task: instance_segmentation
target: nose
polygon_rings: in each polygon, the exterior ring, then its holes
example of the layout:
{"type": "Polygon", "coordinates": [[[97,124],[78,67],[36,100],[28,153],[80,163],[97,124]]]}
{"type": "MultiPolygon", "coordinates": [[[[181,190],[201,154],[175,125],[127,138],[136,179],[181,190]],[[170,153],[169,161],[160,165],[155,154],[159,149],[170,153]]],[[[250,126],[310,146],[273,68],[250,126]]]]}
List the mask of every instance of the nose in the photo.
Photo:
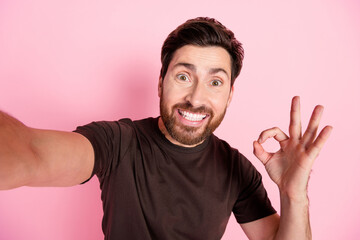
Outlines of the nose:
{"type": "Polygon", "coordinates": [[[204,105],[206,100],[206,91],[205,86],[204,86],[198,82],[197,82],[190,88],[185,100],[191,103],[192,105],[192,106],[196,107],[204,105]]]}

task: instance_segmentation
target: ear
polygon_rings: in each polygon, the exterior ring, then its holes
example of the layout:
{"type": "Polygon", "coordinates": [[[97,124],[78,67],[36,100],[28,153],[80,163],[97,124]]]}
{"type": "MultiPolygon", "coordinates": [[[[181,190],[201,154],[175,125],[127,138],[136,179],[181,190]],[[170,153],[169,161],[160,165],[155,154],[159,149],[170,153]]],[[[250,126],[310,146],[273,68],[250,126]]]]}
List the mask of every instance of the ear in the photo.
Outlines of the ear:
{"type": "Polygon", "coordinates": [[[231,86],[231,87],[228,100],[226,108],[227,107],[230,105],[230,104],[232,100],[234,90],[234,86],[231,86]]]}
{"type": "Polygon", "coordinates": [[[161,97],[162,90],[163,80],[161,76],[159,77],[158,88],[158,96],[161,97]]]}

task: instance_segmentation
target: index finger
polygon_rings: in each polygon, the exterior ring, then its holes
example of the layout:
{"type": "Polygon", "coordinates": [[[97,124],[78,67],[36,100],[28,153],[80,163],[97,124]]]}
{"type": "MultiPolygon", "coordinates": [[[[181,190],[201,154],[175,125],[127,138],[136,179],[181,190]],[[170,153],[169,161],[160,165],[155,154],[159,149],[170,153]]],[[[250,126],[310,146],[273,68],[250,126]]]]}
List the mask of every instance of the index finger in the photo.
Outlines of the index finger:
{"type": "Polygon", "coordinates": [[[292,100],[290,115],[290,119],[289,132],[290,138],[300,139],[301,137],[301,124],[300,105],[300,98],[299,96],[295,96],[292,100]]]}

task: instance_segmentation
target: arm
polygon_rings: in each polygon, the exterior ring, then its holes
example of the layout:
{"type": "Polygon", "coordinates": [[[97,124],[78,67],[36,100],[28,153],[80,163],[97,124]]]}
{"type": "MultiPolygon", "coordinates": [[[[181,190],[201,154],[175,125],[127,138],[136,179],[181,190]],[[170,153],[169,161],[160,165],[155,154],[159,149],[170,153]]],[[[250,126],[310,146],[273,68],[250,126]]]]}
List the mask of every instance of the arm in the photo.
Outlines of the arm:
{"type": "Polygon", "coordinates": [[[323,110],[323,106],[316,106],[313,112],[307,128],[303,136],[301,131],[300,108],[300,101],[299,97],[293,97],[290,116],[289,137],[277,127],[262,132],[258,140],[254,142],[254,154],[264,165],[271,179],[277,184],[280,194],[281,210],[280,219],[274,216],[258,220],[243,226],[245,233],[252,239],[312,239],[309,217],[309,202],[307,194],[307,190],[308,182],[313,164],[321,149],[325,143],[331,132],[332,126],[327,126],[317,135],[317,131],[323,110]],[[269,138],[273,138],[279,142],[280,146],[280,150],[275,153],[266,152],[261,145],[269,138]],[[264,231],[260,227],[269,224],[264,231]]]}
{"type": "Polygon", "coordinates": [[[92,147],[89,141],[84,137],[77,133],[35,129],[27,127],[19,121],[5,113],[0,111],[0,190],[9,189],[24,186],[69,186],[78,184],[88,179],[91,175],[94,163],[94,155],[92,147]]]}

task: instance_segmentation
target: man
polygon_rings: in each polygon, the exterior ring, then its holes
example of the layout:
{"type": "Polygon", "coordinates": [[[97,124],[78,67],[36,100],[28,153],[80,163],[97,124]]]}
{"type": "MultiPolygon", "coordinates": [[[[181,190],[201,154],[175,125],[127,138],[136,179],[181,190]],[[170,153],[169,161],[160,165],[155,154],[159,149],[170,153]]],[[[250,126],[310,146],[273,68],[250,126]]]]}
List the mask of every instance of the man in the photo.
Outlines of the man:
{"type": "Polygon", "coordinates": [[[77,128],[75,132],[63,132],[30,128],[5,113],[0,114],[0,190],[24,186],[71,186],[85,182],[96,174],[100,182],[104,212],[103,229],[106,239],[221,239],[232,211],[249,239],[311,239],[308,208],[307,186],[312,164],[333,128],[327,126],[315,137],[323,109],[320,105],[315,108],[305,133],[301,133],[299,96],[292,99],[289,136],[278,128],[266,129],[254,143],[254,153],[265,166],[271,178],[279,187],[281,202],[281,217],[277,214],[271,205],[261,181],[261,176],[246,158],[212,133],[220,124],[231,101],[234,90],[233,84],[242,67],[243,49],[232,33],[216,20],[207,18],[196,18],[188,21],[173,31],[164,42],[161,55],[162,66],[158,88],[160,100],[160,117],[133,121],[127,120],[95,122],[77,128]],[[280,144],[281,149],[275,153],[268,153],[260,146],[269,138],[275,138],[280,144]]]}

